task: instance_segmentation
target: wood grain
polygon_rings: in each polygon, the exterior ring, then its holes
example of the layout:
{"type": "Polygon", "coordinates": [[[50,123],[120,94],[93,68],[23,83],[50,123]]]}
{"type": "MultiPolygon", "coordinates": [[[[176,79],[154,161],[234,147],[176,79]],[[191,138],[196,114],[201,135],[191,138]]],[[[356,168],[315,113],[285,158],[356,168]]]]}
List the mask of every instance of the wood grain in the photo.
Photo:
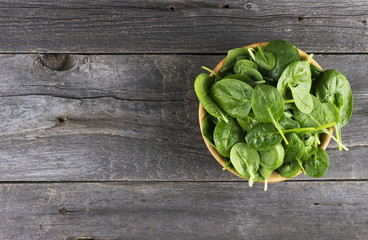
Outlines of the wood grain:
{"type": "Polygon", "coordinates": [[[368,3],[362,0],[348,1],[293,1],[289,0],[243,1],[238,0],[220,1],[211,0],[197,1],[171,0],[143,1],[128,0],[124,1],[106,0],[73,1],[69,0],[55,1],[12,1],[0,1],[0,19],[2,23],[0,27],[0,52],[17,53],[41,52],[84,53],[224,53],[229,49],[256,42],[269,41],[275,39],[284,39],[295,43],[299,48],[309,52],[368,52],[367,37],[367,21],[368,3]]]}
{"type": "MultiPolygon", "coordinates": [[[[199,66],[204,65],[212,67],[224,56],[170,55],[161,56],[153,55],[83,55],[69,56],[67,67],[64,71],[53,71],[40,64],[38,55],[14,55],[2,54],[0,60],[0,181],[207,181],[239,181],[228,173],[223,171],[207,150],[199,132],[197,111],[198,103],[193,88],[195,76],[200,72],[199,66]]],[[[343,130],[343,142],[350,148],[350,152],[338,152],[336,144],[332,143],[327,150],[330,156],[330,168],[323,179],[367,179],[367,115],[366,109],[368,88],[365,83],[365,64],[368,59],[368,55],[317,55],[316,60],[326,69],[333,67],[340,69],[351,81],[355,104],[352,120],[343,130]]],[[[315,180],[308,177],[300,176],[296,180],[315,180]]]]}
{"type": "Polygon", "coordinates": [[[362,190],[368,188],[368,182],[288,182],[272,184],[268,192],[264,193],[262,184],[257,184],[251,189],[244,183],[121,183],[117,184],[91,183],[15,184],[0,184],[0,203],[2,207],[0,222],[2,226],[0,239],[21,239],[25,237],[30,240],[57,239],[73,240],[77,237],[90,237],[94,239],[172,239],[174,235],[176,239],[248,239],[304,239],[308,240],[345,239],[366,239],[368,232],[367,192],[362,190]]]}

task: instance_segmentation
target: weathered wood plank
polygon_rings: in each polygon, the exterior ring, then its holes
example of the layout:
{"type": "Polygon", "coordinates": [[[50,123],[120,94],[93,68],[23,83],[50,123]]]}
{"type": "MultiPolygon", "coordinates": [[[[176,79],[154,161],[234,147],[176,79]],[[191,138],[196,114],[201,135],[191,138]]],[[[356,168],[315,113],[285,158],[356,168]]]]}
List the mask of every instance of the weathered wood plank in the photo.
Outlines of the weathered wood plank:
{"type": "Polygon", "coordinates": [[[0,239],[20,239],[25,237],[30,240],[55,239],[71,240],[76,237],[89,236],[95,239],[165,239],[200,239],[320,239],[366,239],[368,232],[367,192],[362,190],[368,188],[368,182],[294,182],[271,184],[268,192],[264,193],[262,184],[257,184],[250,190],[246,184],[240,183],[126,183],[114,184],[91,183],[57,184],[0,184],[0,203],[2,207],[0,222],[2,226],[0,239]]]}
{"type": "MultiPolygon", "coordinates": [[[[192,56],[188,55],[156,56],[105,55],[101,56],[73,56],[75,63],[68,71],[52,71],[39,64],[36,55],[0,55],[0,180],[5,181],[74,181],[85,180],[102,181],[106,180],[127,181],[204,181],[239,180],[227,172],[222,171],[206,149],[198,128],[197,110],[198,104],[193,89],[193,82],[201,64],[213,66],[222,56],[192,56]],[[63,123],[59,119],[60,115],[66,117],[63,123]]],[[[346,74],[351,81],[355,99],[355,108],[352,120],[343,130],[343,142],[350,147],[350,152],[339,152],[333,142],[329,151],[330,156],[330,168],[324,179],[367,179],[367,119],[367,89],[365,82],[365,63],[368,59],[366,55],[324,55],[315,57],[326,68],[334,66],[346,74]]],[[[297,179],[313,179],[301,176],[297,179]]]]}
{"type": "MultiPolygon", "coordinates": [[[[139,102],[123,101],[107,98],[77,100],[38,96],[26,96],[23,97],[0,98],[0,110],[4,115],[1,119],[0,156],[1,164],[0,173],[0,180],[6,181],[39,180],[49,181],[62,180],[111,180],[138,181],[157,180],[161,181],[226,180],[240,180],[233,177],[230,173],[222,171],[219,164],[211,157],[203,142],[198,128],[197,117],[197,102],[139,102]],[[60,115],[68,116],[67,123],[55,123],[55,119],[60,115]]],[[[347,145],[352,149],[348,152],[340,152],[335,148],[328,150],[331,159],[330,168],[324,179],[367,178],[367,144],[363,130],[358,134],[350,131],[360,131],[353,125],[348,125],[345,130],[348,134],[344,135],[345,142],[349,143],[349,138],[355,134],[365,144],[361,146],[347,145]]]]}
{"type": "MultiPolygon", "coordinates": [[[[44,66],[40,58],[44,55],[30,54],[0,54],[0,96],[27,95],[49,95],[73,98],[114,97],[127,100],[158,101],[197,100],[194,91],[194,80],[197,74],[205,71],[201,69],[202,64],[213,69],[226,55],[69,55],[62,71],[52,70],[44,66]]],[[[368,91],[368,87],[365,83],[366,73],[366,63],[368,59],[368,54],[334,55],[318,54],[314,57],[324,69],[337,69],[346,75],[351,83],[352,90],[355,95],[363,97],[368,91]]]]}
{"type": "Polygon", "coordinates": [[[359,0],[353,1],[295,1],[273,0],[249,2],[237,0],[222,1],[212,0],[190,2],[181,0],[133,1],[98,0],[82,1],[21,1],[4,1],[0,3],[0,17],[1,21],[0,52],[29,52],[128,53],[189,53],[223,53],[229,49],[247,44],[281,38],[292,42],[305,51],[328,52],[368,52],[367,37],[367,19],[368,5],[366,1],[359,0]]]}

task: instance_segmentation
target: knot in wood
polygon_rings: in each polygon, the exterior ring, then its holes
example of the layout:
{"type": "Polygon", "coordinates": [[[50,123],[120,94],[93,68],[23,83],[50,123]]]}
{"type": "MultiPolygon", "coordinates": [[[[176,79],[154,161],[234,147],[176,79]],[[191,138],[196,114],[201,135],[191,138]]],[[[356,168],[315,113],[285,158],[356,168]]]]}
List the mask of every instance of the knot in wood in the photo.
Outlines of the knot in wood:
{"type": "Polygon", "coordinates": [[[68,123],[69,121],[67,117],[68,116],[64,116],[62,115],[58,117],[55,119],[55,124],[58,125],[63,125],[68,123]]]}
{"type": "Polygon", "coordinates": [[[62,71],[67,61],[67,54],[42,54],[41,57],[41,61],[44,66],[48,68],[53,70],[62,71]]]}
{"type": "Polygon", "coordinates": [[[67,213],[68,212],[65,208],[61,208],[60,210],[59,208],[59,213],[63,215],[67,213]]]}

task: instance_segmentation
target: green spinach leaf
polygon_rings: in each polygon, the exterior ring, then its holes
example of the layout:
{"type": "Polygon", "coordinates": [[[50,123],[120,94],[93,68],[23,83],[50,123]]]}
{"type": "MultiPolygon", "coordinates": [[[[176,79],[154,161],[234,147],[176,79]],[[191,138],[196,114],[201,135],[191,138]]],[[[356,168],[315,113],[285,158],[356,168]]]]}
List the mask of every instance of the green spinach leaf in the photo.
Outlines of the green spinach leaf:
{"type": "Polygon", "coordinates": [[[248,145],[255,149],[259,151],[265,151],[273,149],[277,145],[282,141],[282,138],[275,126],[271,123],[267,123],[261,122],[256,125],[247,133],[245,138],[248,145]]]}
{"type": "Polygon", "coordinates": [[[251,98],[253,90],[249,85],[239,80],[231,79],[224,79],[215,83],[210,89],[210,95],[214,102],[218,104],[226,113],[233,117],[238,118],[245,118],[251,110],[251,98]]]}
{"type": "Polygon", "coordinates": [[[226,59],[220,71],[220,73],[221,75],[227,72],[232,71],[237,60],[238,59],[240,59],[237,57],[244,56],[249,56],[248,48],[236,48],[228,51],[226,59]]]}
{"type": "Polygon", "coordinates": [[[234,119],[229,119],[231,120],[227,123],[221,120],[219,120],[214,130],[214,132],[213,136],[215,145],[218,152],[220,154],[225,157],[230,157],[230,151],[233,145],[237,144],[236,143],[244,141],[244,132],[240,126],[236,123],[234,119]]]}
{"type": "Polygon", "coordinates": [[[304,154],[305,147],[303,141],[294,133],[290,133],[286,134],[286,136],[287,140],[288,138],[289,144],[285,146],[285,152],[284,163],[286,163],[291,162],[296,160],[300,166],[304,173],[305,173],[305,171],[302,165],[302,164],[301,160],[304,154]]]}
{"type": "Polygon", "coordinates": [[[326,151],[322,149],[318,149],[318,150],[315,155],[309,157],[307,161],[304,163],[304,167],[307,174],[312,177],[318,178],[324,176],[328,168],[329,164],[329,160],[328,155],[326,151]]]}
{"type": "MultiPolygon", "coordinates": [[[[341,129],[349,122],[352,115],[353,107],[353,99],[350,85],[347,79],[343,74],[336,70],[326,70],[323,74],[318,81],[316,87],[316,96],[323,102],[329,102],[335,105],[339,111],[340,116],[340,120],[336,126],[336,136],[339,142],[341,142],[341,129]]],[[[342,146],[340,144],[338,149],[342,150],[342,146]]]]}
{"type": "Polygon", "coordinates": [[[334,122],[338,123],[340,120],[340,116],[339,111],[336,107],[336,106],[331,103],[327,102],[329,103],[322,103],[322,106],[324,111],[326,115],[326,122],[334,122]]]}
{"type": "Polygon", "coordinates": [[[294,161],[285,163],[279,168],[277,170],[280,174],[282,176],[286,178],[291,178],[295,176],[300,170],[301,168],[299,164],[295,159],[294,161]]]}
{"type": "Polygon", "coordinates": [[[209,75],[202,73],[197,76],[197,77],[194,84],[195,91],[198,98],[201,104],[206,111],[210,114],[216,117],[221,119],[226,122],[229,122],[229,119],[227,115],[218,105],[214,103],[210,97],[209,90],[213,83],[213,77],[212,79],[209,75]]]}
{"type": "Polygon", "coordinates": [[[238,124],[247,132],[255,126],[259,121],[255,118],[254,113],[250,112],[245,118],[237,119],[238,124]]]}
{"type": "Polygon", "coordinates": [[[303,85],[299,85],[296,87],[294,88],[290,83],[288,84],[292,94],[293,98],[295,102],[296,107],[302,112],[307,114],[311,112],[313,109],[313,103],[312,96],[309,92],[307,88],[303,85]]]}
{"type": "MultiPolygon", "coordinates": [[[[280,143],[270,150],[266,151],[261,151],[259,152],[260,158],[260,165],[265,168],[268,169],[273,170],[278,168],[283,164],[285,153],[284,148],[281,143],[280,143]]],[[[266,177],[261,173],[263,177],[268,178],[266,177]]]]}
{"type": "Polygon", "coordinates": [[[275,79],[273,80],[278,80],[285,69],[290,63],[294,62],[299,60],[299,53],[296,47],[292,44],[286,41],[280,40],[274,40],[269,43],[264,49],[264,50],[268,52],[272,52],[275,58],[275,67],[270,71],[265,71],[263,72],[266,76],[275,79]]]}
{"type": "Polygon", "coordinates": [[[272,122],[279,132],[281,136],[284,140],[287,145],[287,141],[278,123],[278,119],[279,120],[283,114],[284,110],[284,103],[283,99],[281,95],[277,90],[277,89],[271,86],[267,85],[257,85],[254,90],[251,101],[251,105],[256,118],[263,122],[272,122]]]}
{"type": "Polygon", "coordinates": [[[254,62],[250,60],[244,59],[243,59],[236,62],[234,68],[234,73],[237,74],[241,74],[245,69],[252,68],[256,70],[258,70],[258,65],[254,62]]]}
{"type": "Polygon", "coordinates": [[[208,115],[204,118],[202,128],[202,133],[203,135],[210,144],[212,146],[215,148],[215,146],[213,138],[214,129],[218,121],[219,120],[215,117],[211,115],[208,115]]]}
{"type": "Polygon", "coordinates": [[[317,67],[311,64],[310,65],[312,79],[313,81],[318,79],[323,73],[324,71],[317,67]]]}
{"type": "Polygon", "coordinates": [[[232,148],[230,154],[230,159],[234,167],[239,174],[245,177],[246,177],[245,171],[249,174],[251,181],[255,179],[259,166],[259,156],[256,150],[252,148],[245,143],[236,143],[232,148]]]}
{"type": "Polygon", "coordinates": [[[263,78],[262,74],[257,70],[253,68],[248,68],[244,69],[241,73],[241,74],[246,75],[253,81],[258,83],[264,81],[263,78]]]}
{"type": "Polygon", "coordinates": [[[263,46],[259,46],[258,49],[258,50],[255,56],[255,61],[261,69],[265,70],[266,71],[271,71],[275,66],[275,57],[273,53],[269,51],[266,50],[265,51],[263,46]]]}
{"type": "Polygon", "coordinates": [[[284,112],[284,113],[278,122],[281,128],[281,129],[285,130],[290,129],[300,128],[300,124],[296,121],[291,118],[287,112],[284,112]]]}
{"type": "Polygon", "coordinates": [[[254,87],[259,84],[262,84],[267,83],[263,80],[259,81],[253,81],[249,76],[241,74],[232,74],[234,75],[230,75],[223,78],[226,79],[235,79],[240,80],[244,82],[252,87],[254,87]]]}

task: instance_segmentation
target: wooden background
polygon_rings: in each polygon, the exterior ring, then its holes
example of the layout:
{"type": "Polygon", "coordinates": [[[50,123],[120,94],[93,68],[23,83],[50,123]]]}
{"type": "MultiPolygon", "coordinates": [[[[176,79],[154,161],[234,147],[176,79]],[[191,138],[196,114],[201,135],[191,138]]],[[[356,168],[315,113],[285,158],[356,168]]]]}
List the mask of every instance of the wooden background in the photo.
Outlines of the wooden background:
{"type": "Polygon", "coordinates": [[[28,1],[0,1],[0,227],[0,239],[58,239],[62,240],[135,239],[368,239],[368,119],[367,63],[368,59],[368,1],[287,1],[283,0],[243,1],[168,1],[164,0],[116,1],[28,1]],[[301,176],[283,183],[271,184],[265,194],[261,183],[249,189],[246,182],[221,169],[206,148],[199,130],[197,113],[198,103],[193,88],[194,78],[201,72],[200,65],[214,67],[225,55],[228,49],[277,38],[291,41],[299,48],[315,55],[316,59],[324,69],[336,68],[346,75],[350,81],[354,98],[354,112],[351,121],[343,130],[343,142],[350,148],[350,152],[339,152],[336,144],[331,143],[327,150],[330,157],[330,168],[322,180],[301,176]]]}

